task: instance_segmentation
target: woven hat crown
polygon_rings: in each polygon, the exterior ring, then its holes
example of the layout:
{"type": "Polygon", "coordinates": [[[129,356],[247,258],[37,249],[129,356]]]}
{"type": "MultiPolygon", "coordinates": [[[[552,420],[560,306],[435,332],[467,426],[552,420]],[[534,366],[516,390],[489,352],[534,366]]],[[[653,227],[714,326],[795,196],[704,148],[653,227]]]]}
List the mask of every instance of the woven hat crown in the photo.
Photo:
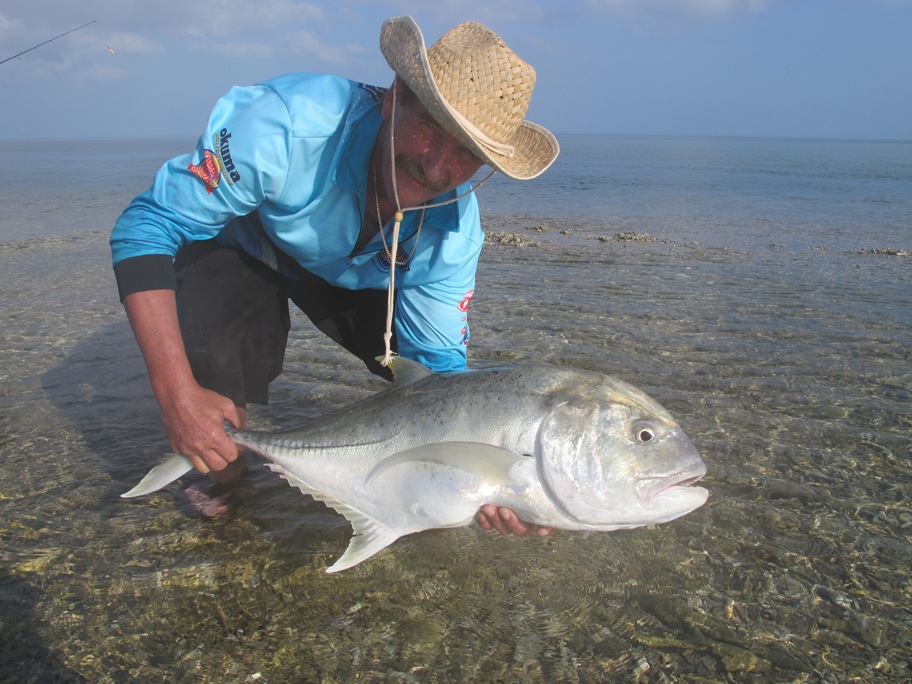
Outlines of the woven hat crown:
{"type": "Polygon", "coordinates": [[[548,130],[525,120],[536,78],[534,69],[514,53],[493,31],[475,22],[465,22],[451,29],[426,51],[421,30],[409,16],[385,21],[381,34],[381,49],[389,64],[428,110],[431,116],[463,144],[493,167],[514,178],[527,179],[539,175],[553,162],[559,151],[557,141],[548,130]]]}
{"type": "Polygon", "coordinates": [[[428,50],[428,61],[437,87],[446,102],[473,123],[490,138],[500,143],[509,144],[526,115],[536,78],[533,68],[508,49],[499,37],[482,25],[472,22],[467,22],[454,28],[428,50]]]}

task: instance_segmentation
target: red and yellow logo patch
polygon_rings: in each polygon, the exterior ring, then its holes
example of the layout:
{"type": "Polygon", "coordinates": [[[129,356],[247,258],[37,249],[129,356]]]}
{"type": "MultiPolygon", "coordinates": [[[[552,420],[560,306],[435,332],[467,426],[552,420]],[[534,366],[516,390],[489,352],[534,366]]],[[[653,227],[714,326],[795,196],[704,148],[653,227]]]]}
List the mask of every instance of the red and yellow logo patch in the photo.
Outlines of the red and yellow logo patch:
{"type": "Polygon", "coordinates": [[[456,306],[461,312],[466,313],[469,308],[470,301],[474,295],[474,290],[470,290],[465,294],[463,300],[456,306]]]}
{"type": "Polygon", "coordinates": [[[188,170],[200,179],[206,187],[207,194],[211,194],[217,187],[219,183],[220,175],[219,167],[215,157],[214,153],[209,150],[204,150],[203,159],[199,165],[191,164],[188,166],[188,170]]]}

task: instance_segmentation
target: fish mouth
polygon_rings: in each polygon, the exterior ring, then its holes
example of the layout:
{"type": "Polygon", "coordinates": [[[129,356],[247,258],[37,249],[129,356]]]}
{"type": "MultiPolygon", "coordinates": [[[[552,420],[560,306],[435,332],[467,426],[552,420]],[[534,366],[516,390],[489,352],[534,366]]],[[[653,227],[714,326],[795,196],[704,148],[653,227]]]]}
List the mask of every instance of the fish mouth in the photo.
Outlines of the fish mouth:
{"type": "Polygon", "coordinates": [[[670,489],[688,487],[700,480],[706,473],[706,465],[701,462],[689,465],[669,475],[661,477],[647,477],[639,478],[635,486],[638,498],[647,503],[670,489]]]}

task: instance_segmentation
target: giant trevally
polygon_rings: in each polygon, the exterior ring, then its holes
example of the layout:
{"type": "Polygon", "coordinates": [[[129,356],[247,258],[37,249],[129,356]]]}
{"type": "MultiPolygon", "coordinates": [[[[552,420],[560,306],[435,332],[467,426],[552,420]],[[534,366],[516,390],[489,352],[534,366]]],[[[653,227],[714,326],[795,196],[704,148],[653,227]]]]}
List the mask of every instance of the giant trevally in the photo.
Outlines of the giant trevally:
{"type": "MultiPolygon", "coordinates": [[[[432,528],[458,527],[469,524],[482,503],[508,507],[528,522],[566,530],[614,530],[670,521],[704,504],[709,492],[693,485],[707,470],[696,448],[665,409],[641,390],[609,375],[562,366],[521,364],[438,375],[419,364],[397,356],[391,365],[396,379],[391,387],[359,403],[296,429],[272,433],[241,430],[225,425],[231,439],[268,459],[267,465],[293,485],[338,511],[350,521],[354,534],[345,553],[326,572],[336,572],[357,565],[404,535],[432,528]]],[[[193,468],[185,457],[176,454],[150,472],[138,486],[122,496],[132,497],[154,492],[193,468]]]]}

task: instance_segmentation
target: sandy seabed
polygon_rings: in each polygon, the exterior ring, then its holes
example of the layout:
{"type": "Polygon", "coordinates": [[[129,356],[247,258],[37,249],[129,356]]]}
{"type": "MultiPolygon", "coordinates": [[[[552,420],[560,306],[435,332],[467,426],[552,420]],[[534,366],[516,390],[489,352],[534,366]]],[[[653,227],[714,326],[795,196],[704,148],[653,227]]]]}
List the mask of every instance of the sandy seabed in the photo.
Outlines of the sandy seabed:
{"type": "MultiPolygon", "coordinates": [[[[487,227],[490,233],[519,235],[527,241],[492,240],[483,257],[472,313],[472,358],[568,364],[610,373],[645,389],[674,414],[704,456],[710,500],[702,509],[669,524],[615,533],[559,533],[544,539],[501,538],[472,527],[410,535],[358,567],[331,577],[322,572],[346,547],[351,531],[346,521],[253,462],[230,515],[213,521],[197,516],[181,490],[196,477],[131,503],[118,499],[167,450],[144,369],[116,296],[103,233],[87,233],[0,246],[3,321],[0,366],[0,682],[141,681],[248,682],[625,682],[634,681],[831,682],[905,680],[912,676],[912,504],[912,417],[912,292],[908,289],[910,261],[897,254],[778,247],[755,251],[668,241],[611,239],[631,226],[589,227],[518,217],[487,227]]],[[[251,425],[289,427],[366,396],[383,385],[296,317],[284,375],[274,386],[273,403],[252,411],[251,425]]]]}

